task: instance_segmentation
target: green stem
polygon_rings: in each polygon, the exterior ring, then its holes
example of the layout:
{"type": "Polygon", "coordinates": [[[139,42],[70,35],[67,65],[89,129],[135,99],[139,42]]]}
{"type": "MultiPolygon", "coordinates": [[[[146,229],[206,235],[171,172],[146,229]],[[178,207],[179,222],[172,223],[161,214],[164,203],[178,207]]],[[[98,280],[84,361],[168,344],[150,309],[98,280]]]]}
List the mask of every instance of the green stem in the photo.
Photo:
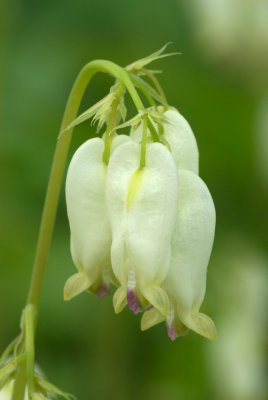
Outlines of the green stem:
{"type": "Polygon", "coordinates": [[[147,135],[147,116],[146,114],[143,118],[143,127],[142,136],[141,149],[140,164],[140,168],[142,168],[145,166],[146,160],[146,153],[147,135]]]}
{"type": "Polygon", "coordinates": [[[145,73],[150,80],[151,78],[151,80],[155,86],[158,92],[163,99],[165,103],[165,105],[168,105],[167,99],[163,90],[158,80],[153,73],[152,73],[148,70],[144,68],[142,68],[141,71],[145,73]]]}
{"type": "Polygon", "coordinates": [[[103,155],[103,159],[104,163],[108,164],[110,156],[112,139],[115,134],[116,133],[111,131],[116,127],[117,114],[118,110],[118,105],[124,89],[124,85],[120,85],[122,86],[118,89],[118,93],[117,96],[112,105],[112,107],[105,134],[104,142],[105,140],[105,146],[103,155]]]}
{"type": "Polygon", "coordinates": [[[24,362],[17,371],[16,376],[15,374],[15,379],[12,396],[12,400],[24,400],[24,398],[26,383],[27,376],[26,369],[26,363],[24,362]]]}
{"type": "MultiPolygon", "coordinates": [[[[32,304],[35,308],[35,317],[34,324],[36,328],[39,313],[40,299],[43,280],[46,263],[51,240],[62,181],[68,152],[72,135],[72,128],[60,136],[57,142],[51,169],[41,222],[34,263],[31,281],[28,296],[27,304],[32,304]]],[[[62,123],[60,132],[68,126],[76,117],[84,92],[92,77],[98,72],[102,72],[111,74],[126,87],[137,109],[139,110],[143,109],[143,105],[126,71],[117,65],[109,61],[103,60],[96,60],[89,63],[82,69],[77,78],[71,91],[66,107],[62,123]]],[[[23,400],[26,383],[26,362],[24,362],[18,370],[15,381],[12,400],[23,400]]]]}

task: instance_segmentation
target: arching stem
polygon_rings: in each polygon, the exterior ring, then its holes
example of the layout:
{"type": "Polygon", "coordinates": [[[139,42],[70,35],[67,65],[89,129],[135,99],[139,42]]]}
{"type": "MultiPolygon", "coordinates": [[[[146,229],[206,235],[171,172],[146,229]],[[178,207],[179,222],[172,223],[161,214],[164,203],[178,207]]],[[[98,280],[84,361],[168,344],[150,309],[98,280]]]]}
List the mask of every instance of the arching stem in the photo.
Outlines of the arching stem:
{"type": "MultiPolygon", "coordinates": [[[[72,128],[60,136],[57,142],[51,169],[45,201],[43,211],[39,233],[34,263],[30,286],[28,294],[27,305],[32,305],[34,312],[34,325],[36,329],[38,319],[41,293],[45,268],[51,240],[62,181],[68,152],[72,135],[72,128]]],[[[75,119],[85,90],[92,77],[98,72],[102,72],[111,74],[126,87],[137,109],[139,110],[143,109],[143,105],[126,71],[117,65],[109,61],[103,60],[96,60],[89,63],[82,69],[77,78],[71,91],[66,107],[60,131],[61,132],[75,119]]],[[[17,372],[15,379],[14,388],[12,396],[12,400],[23,400],[26,386],[26,362],[23,362],[17,372]]]]}

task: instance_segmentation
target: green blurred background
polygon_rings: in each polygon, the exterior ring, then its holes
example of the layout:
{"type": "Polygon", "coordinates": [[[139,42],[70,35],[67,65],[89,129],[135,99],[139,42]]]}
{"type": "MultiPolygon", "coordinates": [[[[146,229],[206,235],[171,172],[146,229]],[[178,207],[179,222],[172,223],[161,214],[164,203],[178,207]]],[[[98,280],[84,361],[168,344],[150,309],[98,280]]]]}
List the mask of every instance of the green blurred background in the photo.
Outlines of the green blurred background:
{"type": "MultiPolygon", "coordinates": [[[[267,282],[268,160],[268,2],[264,0],[164,0],[72,0],[1,0],[0,7],[0,102],[0,174],[1,182],[0,235],[0,353],[18,332],[20,315],[28,289],[40,218],[53,152],[67,97],[76,76],[84,64],[93,59],[104,58],[125,65],[156,50],[169,40],[174,43],[169,49],[183,54],[159,61],[152,66],[164,70],[160,78],[170,104],[178,108],[190,123],[196,136],[200,152],[200,174],[207,184],[215,201],[217,216],[215,243],[209,267],[207,295],[202,309],[215,320],[218,331],[218,340],[212,343],[193,333],[172,343],[168,338],[163,324],[144,332],[139,331],[139,317],[126,310],[118,315],[114,315],[111,295],[100,301],[92,295],[83,294],[69,303],[64,303],[62,294],[65,281],[74,271],[69,249],[69,231],[63,190],[61,196],[54,235],[45,277],[37,339],[37,361],[50,381],[80,399],[153,399],[157,400],[198,399],[258,400],[267,398],[267,282]]],[[[111,77],[99,74],[95,77],[85,95],[81,110],[100,99],[112,83],[111,77]]],[[[71,153],[87,138],[95,134],[88,122],[75,129],[71,153]]]]}

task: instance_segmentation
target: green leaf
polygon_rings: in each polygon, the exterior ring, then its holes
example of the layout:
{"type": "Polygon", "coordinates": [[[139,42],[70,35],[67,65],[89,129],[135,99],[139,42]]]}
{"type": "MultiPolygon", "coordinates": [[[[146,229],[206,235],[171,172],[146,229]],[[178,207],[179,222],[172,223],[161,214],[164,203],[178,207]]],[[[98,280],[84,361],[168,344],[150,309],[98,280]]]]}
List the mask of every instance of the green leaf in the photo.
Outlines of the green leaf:
{"type": "Polygon", "coordinates": [[[60,389],[58,388],[54,385],[47,381],[43,378],[39,376],[37,378],[37,385],[41,386],[39,387],[43,389],[44,389],[47,394],[53,396],[51,397],[60,396],[67,400],[71,400],[76,399],[75,396],[72,395],[68,393],[64,392],[60,389]]]}
{"type": "Polygon", "coordinates": [[[139,113],[132,118],[126,122],[115,127],[109,134],[114,131],[120,129],[128,127],[138,126],[141,121],[143,115],[144,115],[143,113],[139,113]]]}
{"type": "Polygon", "coordinates": [[[138,60],[127,66],[126,69],[129,71],[134,72],[141,69],[142,68],[152,62],[159,59],[175,55],[179,54],[181,53],[174,52],[176,53],[172,53],[162,54],[170,43],[166,43],[162,48],[148,56],[138,60]]]}
{"type": "MultiPolygon", "coordinates": [[[[148,69],[146,70],[155,75],[156,74],[161,74],[164,72],[161,70],[156,70],[148,69]]],[[[139,76],[146,76],[146,72],[145,74],[144,69],[138,71],[135,73],[139,76]]]]}
{"type": "Polygon", "coordinates": [[[150,132],[154,142],[159,142],[160,140],[159,141],[159,136],[152,122],[151,121],[150,117],[149,116],[147,120],[149,131],[150,129],[150,132]]]}
{"type": "Polygon", "coordinates": [[[148,89],[144,87],[144,84],[142,84],[146,81],[144,81],[136,75],[135,74],[131,74],[131,79],[135,86],[141,90],[141,91],[147,99],[149,103],[152,107],[155,106],[156,106],[156,104],[153,98],[149,93],[148,89]]]}
{"type": "Polygon", "coordinates": [[[125,122],[127,113],[127,109],[125,105],[123,97],[121,97],[118,107],[119,113],[123,122],[125,122]]]}
{"type": "MultiPolygon", "coordinates": [[[[14,349],[13,356],[16,363],[17,363],[18,354],[20,354],[24,351],[23,346],[24,348],[24,335],[23,330],[18,337],[14,349]]],[[[23,316],[23,313],[22,314],[23,316]]]]}
{"type": "Polygon", "coordinates": [[[131,77],[132,82],[136,85],[135,86],[139,87],[140,89],[144,94],[147,98],[146,94],[148,93],[152,98],[156,99],[159,103],[164,104],[165,104],[165,102],[163,98],[160,94],[156,92],[156,90],[139,76],[136,75],[131,73],[130,75],[131,77]]]}
{"type": "Polygon", "coordinates": [[[17,344],[18,338],[18,337],[14,339],[7,347],[3,353],[0,359],[0,365],[4,363],[6,360],[6,359],[14,349],[16,344],[17,344]]]}
{"type": "Polygon", "coordinates": [[[91,118],[103,108],[106,109],[108,103],[110,104],[113,100],[115,95],[114,92],[110,92],[110,93],[98,102],[81,114],[68,125],[60,134],[60,136],[65,132],[70,129],[73,128],[79,124],[91,118]]]}

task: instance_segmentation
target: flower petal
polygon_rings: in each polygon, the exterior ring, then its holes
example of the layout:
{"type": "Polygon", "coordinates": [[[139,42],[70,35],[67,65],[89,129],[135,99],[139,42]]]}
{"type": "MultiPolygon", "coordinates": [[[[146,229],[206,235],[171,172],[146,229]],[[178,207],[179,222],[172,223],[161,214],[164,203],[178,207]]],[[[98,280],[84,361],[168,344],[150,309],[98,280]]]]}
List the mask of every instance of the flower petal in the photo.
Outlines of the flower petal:
{"type": "Polygon", "coordinates": [[[112,140],[111,147],[111,153],[113,153],[116,148],[123,144],[132,140],[129,136],[121,134],[119,135],[118,135],[112,140]]]}
{"type": "Polygon", "coordinates": [[[64,288],[64,300],[70,300],[74,297],[86,290],[90,287],[93,282],[89,279],[87,274],[84,272],[78,272],[70,277],[66,282],[64,288]]]}
{"type": "MultiPolygon", "coordinates": [[[[68,170],[66,184],[66,201],[71,233],[71,251],[74,262],[79,272],[87,275],[87,279],[90,285],[99,280],[101,285],[109,282],[110,255],[111,235],[105,197],[106,167],[102,160],[104,147],[103,139],[95,138],[87,141],[77,150],[72,159],[68,170]]],[[[77,287],[78,281],[78,277],[68,282],[66,292],[69,293],[70,287],[77,287]]],[[[80,292],[84,286],[82,284],[80,292]]]]}
{"type": "MultiPolygon", "coordinates": [[[[190,126],[184,117],[177,111],[173,109],[169,109],[163,114],[168,121],[168,123],[163,123],[164,131],[163,137],[168,143],[171,149],[172,154],[174,158],[177,168],[183,169],[187,169],[197,174],[199,173],[199,154],[197,145],[195,137],[192,130],[190,126]]],[[[142,134],[142,123],[136,130],[132,130],[130,135],[138,144],[141,140],[142,134]]]]}
{"type": "Polygon", "coordinates": [[[169,294],[175,301],[175,311],[182,322],[189,328],[210,339],[215,339],[215,327],[210,318],[198,312],[205,294],[206,284],[206,277],[207,267],[214,239],[215,223],[215,212],[213,200],[204,182],[195,174],[186,170],[179,170],[180,194],[176,224],[172,240],[171,251],[171,263],[168,275],[163,285],[169,294]]]}
{"type": "Polygon", "coordinates": [[[141,320],[141,330],[143,331],[148,329],[164,321],[165,321],[165,317],[157,310],[155,308],[151,308],[143,313],[141,320]]]}
{"type": "Polygon", "coordinates": [[[143,169],[139,169],[140,159],[140,146],[133,141],[122,145],[116,149],[111,157],[107,172],[107,201],[113,237],[111,254],[113,270],[117,278],[123,287],[127,286],[133,289],[137,286],[140,294],[158,309],[166,313],[168,308],[168,298],[164,292],[159,286],[166,276],[168,271],[170,260],[170,244],[176,218],[178,195],[178,179],[176,167],[172,155],[164,146],[158,143],[147,145],[146,160],[146,165],[143,169]]]}

